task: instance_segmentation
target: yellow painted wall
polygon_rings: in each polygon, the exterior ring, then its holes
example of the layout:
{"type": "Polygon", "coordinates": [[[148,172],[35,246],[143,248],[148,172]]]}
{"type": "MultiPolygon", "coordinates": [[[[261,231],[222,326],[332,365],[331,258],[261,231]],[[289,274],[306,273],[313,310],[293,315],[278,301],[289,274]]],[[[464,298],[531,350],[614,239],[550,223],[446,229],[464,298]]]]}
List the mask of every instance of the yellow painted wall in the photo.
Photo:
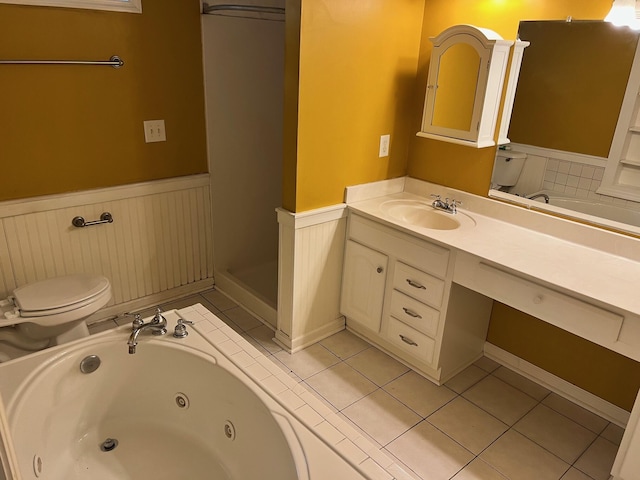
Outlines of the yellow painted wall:
{"type": "Polygon", "coordinates": [[[578,337],[547,323],[502,304],[495,302],[488,337],[489,342],[511,352],[517,352],[518,356],[551,373],[568,380],[572,383],[628,411],[632,409],[640,384],[640,364],[632,360],[578,337]]]}
{"type": "Polygon", "coordinates": [[[12,199],[117,185],[198,173],[207,171],[199,0],[144,0],[142,14],[108,12],[65,8],[0,5],[0,59],[73,59],[106,60],[115,53],[124,59],[125,67],[118,69],[102,66],[0,66],[0,158],[4,180],[0,200],[12,199]],[[167,142],[148,144],[144,143],[143,120],[165,119],[167,142]]]}
{"type": "MultiPolygon", "coordinates": [[[[297,128],[295,193],[291,191],[291,181],[285,186],[284,199],[286,208],[299,212],[342,202],[345,186],[397,177],[405,174],[410,136],[414,133],[412,115],[415,99],[415,73],[417,68],[424,0],[303,0],[301,14],[297,128]],[[382,134],[391,134],[390,157],[379,158],[379,141],[382,134]]],[[[287,166],[291,167],[291,159],[286,159],[287,166]]],[[[287,96],[297,93],[287,90],[287,96]]]]}

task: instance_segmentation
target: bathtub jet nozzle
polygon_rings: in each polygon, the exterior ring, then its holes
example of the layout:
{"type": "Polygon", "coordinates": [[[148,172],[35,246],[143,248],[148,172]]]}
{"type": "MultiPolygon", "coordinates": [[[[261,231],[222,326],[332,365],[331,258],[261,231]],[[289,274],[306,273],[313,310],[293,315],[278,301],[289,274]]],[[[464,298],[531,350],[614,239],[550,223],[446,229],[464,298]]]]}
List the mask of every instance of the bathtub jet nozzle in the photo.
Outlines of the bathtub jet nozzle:
{"type": "Polygon", "coordinates": [[[118,440],[116,439],[111,438],[107,438],[100,446],[101,451],[105,452],[109,452],[115,449],[118,445],[118,440]]]}

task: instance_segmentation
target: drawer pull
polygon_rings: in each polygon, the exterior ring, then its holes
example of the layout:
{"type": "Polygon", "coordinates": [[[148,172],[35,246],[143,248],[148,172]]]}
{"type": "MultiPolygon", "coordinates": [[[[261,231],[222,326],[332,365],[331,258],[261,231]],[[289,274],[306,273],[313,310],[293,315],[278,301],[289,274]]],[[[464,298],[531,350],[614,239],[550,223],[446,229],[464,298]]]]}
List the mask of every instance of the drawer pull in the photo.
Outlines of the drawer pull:
{"type": "Polygon", "coordinates": [[[377,272],[378,273],[382,273],[384,271],[383,267],[379,266],[379,268],[378,266],[376,270],[377,272]]]}
{"type": "Polygon", "coordinates": [[[422,316],[419,314],[405,307],[403,307],[403,311],[408,315],[414,318],[422,319],[422,316]]]}
{"type": "Polygon", "coordinates": [[[403,342],[408,344],[412,346],[418,346],[418,344],[409,338],[401,334],[399,334],[399,336],[403,342]]]}
{"type": "Polygon", "coordinates": [[[426,290],[426,287],[419,283],[411,279],[408,279],[407,277],[406,281],[409,285],[413,287],[418,289],[422,289],[426,290]]]}

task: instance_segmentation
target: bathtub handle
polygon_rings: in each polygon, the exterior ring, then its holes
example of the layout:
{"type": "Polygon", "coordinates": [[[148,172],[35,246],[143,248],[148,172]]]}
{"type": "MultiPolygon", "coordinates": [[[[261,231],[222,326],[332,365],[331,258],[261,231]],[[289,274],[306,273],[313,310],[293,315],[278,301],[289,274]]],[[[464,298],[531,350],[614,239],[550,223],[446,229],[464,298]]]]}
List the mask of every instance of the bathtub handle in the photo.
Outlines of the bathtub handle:
{"type": "Polygon", "coordinates": [[[188,335],[187,326],[188,325],[192,325],[195,323],[193,322],[185,319],[181,317],[179,318],[178,319],[177,324],[174,330],[173,336],[177,338],[184,338],[188,335]]]}

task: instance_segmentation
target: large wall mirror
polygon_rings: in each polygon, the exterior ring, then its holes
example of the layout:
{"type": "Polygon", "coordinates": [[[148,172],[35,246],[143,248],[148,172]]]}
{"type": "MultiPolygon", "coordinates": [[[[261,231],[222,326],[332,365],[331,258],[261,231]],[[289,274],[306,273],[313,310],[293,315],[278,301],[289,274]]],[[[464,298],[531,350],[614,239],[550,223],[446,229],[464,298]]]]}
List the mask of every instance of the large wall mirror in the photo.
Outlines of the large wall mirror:
{"type": "Polygon", "coordinates": [[[512,144],[506,147],[527,154],[519,175],[501,183],[496,181],[496,169],[509,164],[509,151],[498,153],[490,195],[588,221],[592,223],[640,235],[640,184],[624,191],[606,187],[607,178],[614,178],[620,162],[620,151],[624,146],[634,115],[638,115],[638,106],[632,104],[637,100],[640,83],[640,67],[636,58],[639,33],[626,27],[617,27],[602,21],[522,21],[519,27],[519,39],[531,43],[524,53],[509,131],[512,144]]]}

